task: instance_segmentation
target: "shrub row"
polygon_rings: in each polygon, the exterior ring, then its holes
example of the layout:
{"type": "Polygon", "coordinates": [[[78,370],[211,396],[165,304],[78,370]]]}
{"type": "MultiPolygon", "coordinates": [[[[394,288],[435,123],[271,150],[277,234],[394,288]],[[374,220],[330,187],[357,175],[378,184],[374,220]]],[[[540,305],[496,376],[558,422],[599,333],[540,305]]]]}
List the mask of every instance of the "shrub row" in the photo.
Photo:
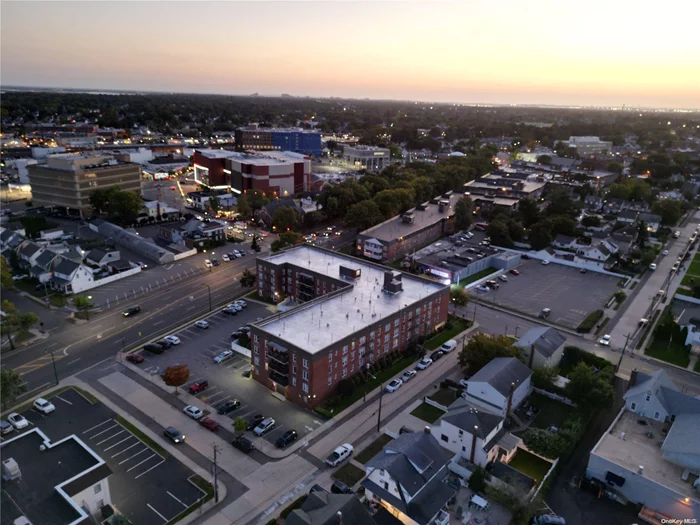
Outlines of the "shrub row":
{"type": "Polygon", "coordinates": [[[579,325],[576,330],[579,333],[589,333],[600,319],[603,317],[604,313],[602,310],[596,310],[587,316],[579,325]]]}

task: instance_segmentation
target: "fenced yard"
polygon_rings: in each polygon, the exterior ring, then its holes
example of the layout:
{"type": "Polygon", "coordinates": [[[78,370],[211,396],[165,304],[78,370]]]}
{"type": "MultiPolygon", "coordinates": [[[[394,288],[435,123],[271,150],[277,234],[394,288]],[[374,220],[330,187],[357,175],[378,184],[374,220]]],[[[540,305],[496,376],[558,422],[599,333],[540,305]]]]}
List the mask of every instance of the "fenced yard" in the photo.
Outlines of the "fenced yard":
{"type": "Polygon", "coordinates": [[[572,407],[548,397],[533,392],[529,399],[529,404],[532,404],[539,411],[531,425],[536,428],[546,429],[551,425],[561,427],[564,422],[572,413],[575,409],[572,407]]]}
{"type": "Polygon", "coordinates": [[[553,464],[523,449],[519,449],[508,465],[513,468],[533,478],[539,484],[553,464]]]}

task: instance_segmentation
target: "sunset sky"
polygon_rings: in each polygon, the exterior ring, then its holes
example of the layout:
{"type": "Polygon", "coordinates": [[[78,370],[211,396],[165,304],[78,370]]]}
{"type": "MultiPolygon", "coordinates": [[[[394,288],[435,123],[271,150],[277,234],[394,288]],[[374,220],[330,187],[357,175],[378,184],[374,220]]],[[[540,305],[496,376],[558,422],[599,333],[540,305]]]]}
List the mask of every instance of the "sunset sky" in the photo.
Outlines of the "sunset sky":
{"type": "Polygon", "coordinates": [[[459,102],[606,105],[700,108],[700,39],[697,32],[700,9],[695,1],[631,2],[626,0],[532,1],[318,2],[101,2],[1,2],[1,85],[236,94],[301,95],[459,102]]]}

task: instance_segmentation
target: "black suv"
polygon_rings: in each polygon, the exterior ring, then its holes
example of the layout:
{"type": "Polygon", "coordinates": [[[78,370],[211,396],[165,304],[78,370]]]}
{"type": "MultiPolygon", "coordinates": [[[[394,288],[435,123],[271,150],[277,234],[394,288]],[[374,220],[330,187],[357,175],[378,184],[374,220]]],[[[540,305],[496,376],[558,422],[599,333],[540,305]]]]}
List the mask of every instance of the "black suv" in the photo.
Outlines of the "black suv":
{"type": "Polygon", "coordinates": [[[127,308],[123,311],[122,315],[125,317],[128,317],[136,314],[140,312],[142,307],[138,306],[133,306],[128,308],[127,308]]]}
{"type": "Polygon", "coordinates": [[[162,340],[158,340],[156,343],[160,345],[165,349],[171,348],[172,344],[171,342],[164,339],[160,339],[162,340]]]}
{"type": "Polygon", "coordinates": [[[173,427],[168,427],[163,431],[164,436],[174,443],[178,444],[184,442],[185,437],[180,431],[173,427]]]}
{"type": "Polygon", "coordinates": [[[164,351],[163,346],[157,343],[150,343],[145,345],[144,345],[143,349],[148,352],[156,354],[162,354],[164,351]]]}
{"type": "Polygon", "coordinates": [[[222,415],[227,414],[235,410],[240,407],[241,403],[237,400],[229,400],[224,403],[218,407],[217,412],[222,415]]]}
{"type": "Polygon", "coordinates": [[[444,355],[443,352],[438,350],[438,351],[433,352],[430,356],[430,359],[434,362],[441,358],[444,355]]]}
{"type": "Polygon", "coordinates": [[[250,453],[254,448],[253,443],[246,438],[241,436],[236,438],[232,441],[232,445],[236,448],[246,453],[250,453]]]}
{"type": "Polygon", "coordinates": [[[262,414],[256,414],[249,419],[247,428],[248,430],[252,430],[260,424],[265,418],[266,417],[262,414]]]}
{"type": "Polygon", "coordinates": [[[338,494],[353,494],[352,489],[345,484],[337,480],[331,485],[331,493],[338,494]]]}
{"type": "Polygon", "coordinates": [[[296,440],[298,436],[297,432],[294,430],[288,430],[281,436],[280,436],[276,442],[276,448],[284,448],[288,445],[296,440]]]}

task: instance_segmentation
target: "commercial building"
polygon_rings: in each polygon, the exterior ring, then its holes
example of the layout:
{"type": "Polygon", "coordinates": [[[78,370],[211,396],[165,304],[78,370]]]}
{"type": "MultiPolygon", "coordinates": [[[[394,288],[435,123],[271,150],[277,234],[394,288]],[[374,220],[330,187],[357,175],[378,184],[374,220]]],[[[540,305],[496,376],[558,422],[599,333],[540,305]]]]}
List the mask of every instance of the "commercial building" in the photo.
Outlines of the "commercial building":
{"type": "Polygon", "coordinates": [[[74,434],[57,441],[51,441],[49,437],[36,427],[2,442],[3,472],[2,497],[2,523],[64,524],[73,525],[101,522],[101,509],[111,504],[109,477],[113,472],[102,458],[74,434]],[[19,520],[23,517],[29,521],[19,520]]]}
{"type": "Polygon", "coordinates": [[[343,147],[342,156],[342,162],[347,166],[358,170],[363,169],[370,171],[379,171],[390,164],[390,149],[372,146],[359,146],[347,146],[343,147]]]}
{"type": "Polygon", "coordinates": [[[454,214],[454,206],[462,195],[449,192],[364,231],[359,234],[357,240],[357,248],[364,257],[381,262],[390,262],[413,252],[446,234],[453,232],[455,227],[454,214]]]}
{"type": "Polygon", "coordinates": [[[322,155],[321,133],[317,131],[294,128],[258,128],[256,124],[245,128],[237,129],[235,133],[235,143],[238,150],[289,151],[306,155],[318,156],[322,155]]]}
{"type": "Polygon", "coordinates": [[[320,403],[336,389],[338,382],[355,374],[390,353],[403,351],[418,337],[432,332],[447,321],[450,288],[436,283],[372,263],[304,244],[257,261],[258,295],[277,302],[288,296],[301,306],[254,324],[251,332],[252,342],[253,378],[294,402],[311,407],[320,403]]]}
{"type": "Polygon", "coordinates": [[[35,206],[60,207],[84,217],[90,210],[89,196],[93,191],[117,186],[124,191],[133,191],[141,195],[141,167],[137,164],[119,162],[110,155],[95,153],[84,153],[82,154],[59,154],[47,156],[46,164],[28,166],[30,183],[32,188],[32,200],[35,206]]]}
{"type": "Polygon", "coordinates": [[[469,194],[474,204],[475,212],[482,213],[498,207],[509,213],[515,210],[520,199],[527,197],[537,199],[541,197],[547,182],[538,179],[538,175],[534,173],[506,169],[495,171],[465,184],[464,191],[469,194]]]}
{"type": "Polygon", "coordinates": [[[235,193],[240,194],[250,190],[260,191],[282,197],[289,196],[309,190],[311,186],[311,163],[307,156],[289,151],[272,151],[264,153],[248,152],[244,153],[222,150],[194,150],[194,176],[196,181],[205,186],[216,189],[230,188],[235,193]]]}
{"type": "Polygon", "coordinates": [[[585,157],[607,153],[611,153],[613,145],[611,141],[601,141],[599,137],[593,136],[570,136],[568,141],[560,141],[570,147],[575,148],[580,157],[585,157]]]}
{"type": "Polygon", "coordinates": [[[641,505],[640,518],[649,523],[680,523],[700,517],[700,499],[698,495],[700,482],[700,400],[680,392],[663,369],[649,375],[635,370],[631,373],[629,390],[624,394],[625,406],[610,427],[591,451],[585,476],[598,483],[605,495],[620,502],[641,505]]]}

